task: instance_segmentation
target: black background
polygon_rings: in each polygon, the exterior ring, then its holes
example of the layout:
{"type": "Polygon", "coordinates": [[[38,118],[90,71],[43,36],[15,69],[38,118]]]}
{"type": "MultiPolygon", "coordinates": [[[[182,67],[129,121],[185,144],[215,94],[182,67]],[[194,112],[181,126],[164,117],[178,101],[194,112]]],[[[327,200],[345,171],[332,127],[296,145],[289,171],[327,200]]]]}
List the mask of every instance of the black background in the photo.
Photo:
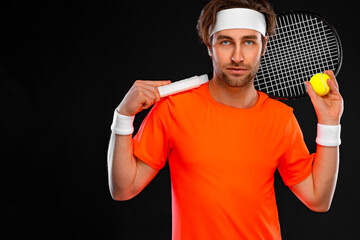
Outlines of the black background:
{"type": "MultiPolygon", "coordinates": [[[[107,184],[106,154],[113,111],[136,79],[167,79],[176,80],[208,72],[212,69],[205,47],[199,43],[195,28],[200,11],[207,1],[185,1],[56,1],[32,2],[8,1],[0,5],[1,46],[0,51],[1,148],[0,175],[0,239],[15,239],[21,236],[47,238],[141,239],[171,239],[171,199],[168,167],[164,168],[142,193],[126,203],[112,201],[107,184]]],[[[331,209],[326,213],[315,213],[307,209],[291,192],[277,175],[275,183],[283,239],[353,239],[358,236],[359,194],[358,115],[357,111],[359,82],[358,68],[359,40],[357,7],[348,3],[306,0],[298,1],[272,0],[272,4],[276,12],[295,10],[306,10],[320,14],[335,26],[341,38],[344,51],[344,62],[337,79],[346,104],[342,122],[341,162],[338,183],[331,209]]],[[[302,128],[306,142],[311,152],[315,152],[316,116],[308,97],[286,103],[292,106],[302,128]]],[[[137,130],[146,112],[142,112],[136,116],[135,125],[137,130]]]]}

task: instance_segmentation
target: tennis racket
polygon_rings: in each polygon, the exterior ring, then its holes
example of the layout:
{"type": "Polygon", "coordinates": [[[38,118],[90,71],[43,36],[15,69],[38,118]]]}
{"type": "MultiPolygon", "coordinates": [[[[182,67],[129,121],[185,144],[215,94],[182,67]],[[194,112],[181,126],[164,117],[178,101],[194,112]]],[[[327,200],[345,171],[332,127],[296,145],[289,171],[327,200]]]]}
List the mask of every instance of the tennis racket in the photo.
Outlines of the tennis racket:
{"type": "Polygon", "coordinates": [[[332,70],[336,76],[340,70],[343,58],[343,54],[340,39],[334,27],[328,23],[325,19],[313,13],[307,12],[289,12],[277,15],[277,23],[274,35],[268,37],[268,43],[266,52],[262,58],[259,70],[255,78],[254,83],[256,89],[266,93],[271,97],[279,99],[292,99],[307,96],[306,86],[304,82],[310,79],[314,74],[322,72],[326,70],[332,70]]]}
{"type": "MultiPolygon", "coordinates": [[[[325,19],[313,13],[307,12],[288,12],[277,15],[275,34],[268,37],[268,42],[266,52],[262,58],[259,70],[254,80],[255,89],[264,92],[273,98],[280,99],[292,99],[307,96],[305,81],[310,80],[313,75],[328,70],[332,70],[336,76],[340,70],[342,62],[343,56],[342,48],[339,36],[333,26],[328,23],[325,19]]],[[[158,87],[161,97],[166,96],[195,88],[206,82],[213,77],[211,72],[210,74],[198,76],[175,82],[169,85],[158,87]]]]}

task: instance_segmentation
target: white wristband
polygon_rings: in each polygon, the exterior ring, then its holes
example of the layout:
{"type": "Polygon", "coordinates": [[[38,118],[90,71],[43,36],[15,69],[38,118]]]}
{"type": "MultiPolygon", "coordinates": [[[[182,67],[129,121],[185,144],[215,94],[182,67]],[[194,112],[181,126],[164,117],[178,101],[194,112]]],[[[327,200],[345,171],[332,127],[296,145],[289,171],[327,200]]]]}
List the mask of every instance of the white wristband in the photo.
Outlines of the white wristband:
{"type": "Polygon", "coordinates": [[[318,123],[317,128],[317,134],[316,143],[322,146],[333,147],[339,146],[341,143],[340,135],[341,129],[341,125],[323,125],[318,123]]]}
{"type": "Polygon", "coordinates": [[[133,123],[135,116],[126,116],[118,113],[117,109],[115,109],[113,120],[111,127],[111,131],[118,135],[129,135],[133,133],[134,131],[133,123]]]}

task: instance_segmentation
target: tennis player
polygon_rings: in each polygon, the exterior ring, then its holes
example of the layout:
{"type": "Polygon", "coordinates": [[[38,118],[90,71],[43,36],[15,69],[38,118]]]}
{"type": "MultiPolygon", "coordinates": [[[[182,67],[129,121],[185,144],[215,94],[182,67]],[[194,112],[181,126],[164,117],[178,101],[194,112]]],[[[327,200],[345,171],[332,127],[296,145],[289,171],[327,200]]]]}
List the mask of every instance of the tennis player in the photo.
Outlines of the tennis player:
{"type": "Polygon", "coordinates": [[[343,110],[343,103],[334,74],[330,71],[324,71],[332,78],[328,83],[331,89],[330,93],[322,97],[316,94],[308,82],[306,86],[318,118],[317,148],[316,153],[310,154],[304,142],[301,130],[291,108],[281,102],[271,99],[264,93],[255,90],[253,82],[259,67],[261,56],[266,53],[267,34],[273,33],[275,26],[275,14],[267,0],[212,0],[204,8],[199,18],[197,27],[199,35],[206,46],[213,64],[213,79],[197,88],[161,99],[157,87],[169,84],[169,81],[136,81],[115,111],[108,156],[109,185],[113,199],[122,201],[133,198],[149,183],[168,160],[170,169],[172,193],[172,239],[281,239],[281,235],[274,189],[274,173],[277,168],[284,182],[305,205],[314,211],[321,212],[327,211],[331,204],[337,179],[339,160],[340,130],[340,120],[343,110]],[[132,124],[135,114],[154,105],[134,137],[132,124]]]}

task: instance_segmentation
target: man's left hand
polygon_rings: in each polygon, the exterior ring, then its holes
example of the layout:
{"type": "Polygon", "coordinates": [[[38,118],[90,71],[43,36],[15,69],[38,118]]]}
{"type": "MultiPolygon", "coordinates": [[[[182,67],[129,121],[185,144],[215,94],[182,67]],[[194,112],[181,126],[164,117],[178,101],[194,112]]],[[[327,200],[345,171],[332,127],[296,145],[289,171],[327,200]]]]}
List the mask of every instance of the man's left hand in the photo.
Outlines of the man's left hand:
{"type": "Polygon", "coordinates": [[[331,78],[326,80],[330,88],[329,93],[324,96],[321,96],[316,93],[313,88],[309,81],[305,82],[307,89],[307,91],[310,97],[318,118],[318,123],[326,125],[337,125],[340,123],[340,119],[342,115],[344,106],[343,105],[343,99],[339,91],[339,87],[334,75],[333,71],[329,70],[324,72],[326,74],[331,78]]]}

